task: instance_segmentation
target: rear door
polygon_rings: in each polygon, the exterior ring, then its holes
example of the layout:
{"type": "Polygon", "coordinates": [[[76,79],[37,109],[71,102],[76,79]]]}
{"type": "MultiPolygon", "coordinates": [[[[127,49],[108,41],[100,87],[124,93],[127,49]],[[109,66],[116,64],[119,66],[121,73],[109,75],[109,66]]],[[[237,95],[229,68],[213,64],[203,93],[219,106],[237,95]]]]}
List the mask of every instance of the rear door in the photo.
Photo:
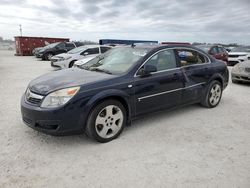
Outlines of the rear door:
{"type": "Polygon", "coordinates": [[[65,42],[62,42],[60,43],[55,47],[53,52],[55,53],[53,54],[59,54],[67,52],[66,49],[65,42]]]}
{"type": "Polygon", "coordinates": [[[157,72],[152,73],[151,75],[146,77],[142,77],[135,75],[134,85],[135,97],[135,102],[136,114],[138,115],[165,108],[170,108],[179,104],[180,102],[183,85],[183,75],[181,69],[177,66],[176,57],[174,50],[165,49],[156,53],[147,60],[140,69],[143,69],[147,64],[155,66],[157,68],[157,72]]]}
{"type": "Polygon", "coordinates": [[[179,48],[181,49],[176,49],[176,53],[178,54],[178,58],[181,65],[182,69],[185,79],[184,86],[182,94],[182,98],[181,100],[183,104],[195,101],[199,99],[200,99],[204,86],[209,79],[213,74],[213,69],[211,65],[210,60],[207,55],[192,49],[184,48],[179,48]]]}

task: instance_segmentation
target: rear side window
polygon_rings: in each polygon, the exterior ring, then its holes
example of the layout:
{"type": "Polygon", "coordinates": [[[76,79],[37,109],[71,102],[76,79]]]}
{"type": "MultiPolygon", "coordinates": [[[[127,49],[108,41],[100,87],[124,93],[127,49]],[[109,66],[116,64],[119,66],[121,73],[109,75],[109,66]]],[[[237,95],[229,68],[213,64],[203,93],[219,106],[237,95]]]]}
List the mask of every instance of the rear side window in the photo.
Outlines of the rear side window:
{"type": "Polygon", "coordinates": [[[74,48],[75,47],[73,43],[66,43],[66,48],[74,48]]]}
{"type": "Polygon", "coordinates": [[[101,49],[101,53],[105,53],[107,51],[111,49],[110,47],[100,47],[101,49]]]}
{"type": "Polygon", "coordinates": [[[187,49],[180,49],[178,50],[177,51],[177,52],[179,59],[181,63],[181,66],[186,66],[200,64],[208,63],[209,61],[207,57],[196,51],[187,49]]]}
{"type": "Polygon", "coordinates": [[[170,69],[175,68],[177,67],[176,63],[175,54],[173,50],[165,50],[158,53],[152,57],[147,61],[146,65],[152,65],[156,67],[157,69],[157,71],[161,71],[170,69]]]}
{"type": "Polygon", "coordinates": [[[88,55],[95,54],[99,54],[99,48],[97,47],[95,48],[90,48],[81,53],[81,55],[85,55],[84,54],[88,55]]]}

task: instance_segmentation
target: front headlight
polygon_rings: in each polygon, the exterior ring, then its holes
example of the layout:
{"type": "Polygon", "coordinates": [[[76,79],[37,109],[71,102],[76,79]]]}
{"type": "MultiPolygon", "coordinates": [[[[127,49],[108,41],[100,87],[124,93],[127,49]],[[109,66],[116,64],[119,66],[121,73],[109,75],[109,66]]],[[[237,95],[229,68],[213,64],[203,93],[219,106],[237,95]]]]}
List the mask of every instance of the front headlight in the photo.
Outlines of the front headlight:
{"type": "Polygon", "coordinates": [[[41,105],[41,107],[46,108],[53,108],[61,106],[67,103],[72,97],[76,95],[80,88],[81,87],[70,87],[72,88],[67,88],[59,90],[56,91],[51,93],[45,97],[41,105]]]}
{"type": "Polygon", "coordinates": [[[242,67],[238,64],[237,64],[233,67],[232,71],[234,72],[238,72],[239,73],[244,71],[244,68],[242,67]]]}
{"type": "Polygon", "coordinates": [[[73,58],[70,56],[66,57],[65,57],[61,60],[67,60],[73,58]]]}

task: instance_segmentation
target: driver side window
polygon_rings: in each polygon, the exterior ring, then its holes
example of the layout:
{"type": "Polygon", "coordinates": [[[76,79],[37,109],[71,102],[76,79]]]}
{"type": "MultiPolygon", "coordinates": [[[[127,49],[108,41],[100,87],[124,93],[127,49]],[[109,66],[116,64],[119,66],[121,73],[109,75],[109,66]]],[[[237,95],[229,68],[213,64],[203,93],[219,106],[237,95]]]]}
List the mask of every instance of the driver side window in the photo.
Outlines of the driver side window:
{"type": "Polygon", "coordinates": [[[176,62],[175,54],[173,50],[165,50],[158,53],[149,59],[145,65],[152,65],[156,67],[157,71],[162,71],[175,68],[177,67],[176,62]]]}

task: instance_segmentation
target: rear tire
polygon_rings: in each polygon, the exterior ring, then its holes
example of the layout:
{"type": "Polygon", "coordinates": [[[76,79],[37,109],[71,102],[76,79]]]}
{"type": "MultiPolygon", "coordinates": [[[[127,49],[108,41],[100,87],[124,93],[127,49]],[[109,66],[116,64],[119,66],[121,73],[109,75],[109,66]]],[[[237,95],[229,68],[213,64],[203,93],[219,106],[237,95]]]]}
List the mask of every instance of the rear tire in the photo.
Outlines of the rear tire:
{"type": "Polygon", "coordinates": [[[127,113],[124,107],[119,101],[115,100],[107,100],[100,103],[93,108],[89,115],[86,127],[86,133],[90,138],[94,139],[99,142],[104,143],[108,142],[118,137],[121,133],[123,129],[127,122],[127,113]]]}
{"type": "Polygon", "coordinates": [[[215,80],[213,80],[207,87],[203,98],[201,102],[202,105],[208,108],[213,108],[217,106],[220,102],[222,95],[222,85],[219,81],[215,80]]]}

